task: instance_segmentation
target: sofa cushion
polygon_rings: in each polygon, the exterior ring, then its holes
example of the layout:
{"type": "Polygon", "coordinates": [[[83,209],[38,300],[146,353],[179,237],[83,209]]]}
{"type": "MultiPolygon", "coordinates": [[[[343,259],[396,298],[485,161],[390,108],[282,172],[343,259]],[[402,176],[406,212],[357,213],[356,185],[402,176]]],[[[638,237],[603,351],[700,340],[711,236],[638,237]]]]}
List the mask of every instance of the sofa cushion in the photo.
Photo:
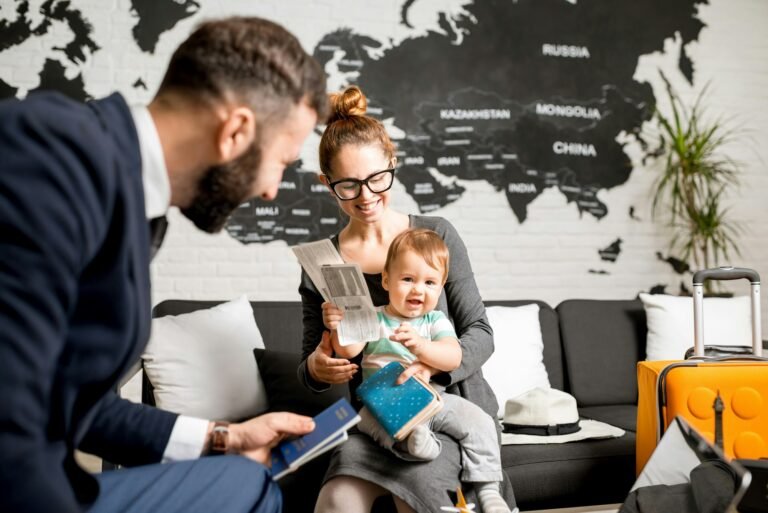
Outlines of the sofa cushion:
{"type": "MultiPolygon", "coordinates": [[[[301,302],[292,301],[250,301],[254,318],[259,328],[266,348],[300,354],[303,335],[301,302]]],[[[152,309],[152,317],[156,318],[171,315],[175,316],[213,307],[224,301],[171,299],[160,302],[152,309]]],[[[154,387],[145,371],[142,375],[142,403],[155,406],[154,387]]]]}
{"type": "Polygon", "coordinates": [[[553,445],[517,445],[503,446],[501,450],[502,464],[512,483],[518,504],[528,509],[544,509],[595,504],[619,503],[623,501],[635,479],[634,467],[635,457],[635,433],[628,431],[623,437],[604,440],[589,440],[553,445]]]}
{"type": "Polygon", "coordinates": [[[606,405],[604,406],[592,406],[579,408],[579,414],[583,417],[596,420],[607,423],[628,431],[636,431],[637,417],[637,405],[606,405]]]}
{"type": "Polygon", "coordinates": [[[151,338],[142,356],[145,374],[154,385],[154,393],[157,406],[168,411],[194,417],[235,421],[258,415],[267,409],[267,396],[255,362],[249,358],[254,347],[264,347],[260,332],[251,313],[251,306],[245,295],[237,299],[195,312],[153,319],[151,338]]]}
{"type": "MultiPolygon", "coordinates": [[[[692,297],[640,293],[640,298],[646,311],[648,332],[646,350],[646,359],[651,360],[674,360],[683,359],[687,350],[694,346],[694,330],[693,301],[692,297]]],[[[703,304],[704,316],[704,342],[709,345],[741,345],[752,346],[752,329],[750,299],[747,295],[728,298],[710,297],[704,298],[703,304]]]]}
{"type": "Polygon", "coordinates": [[[486,311],[494,336],[494,352],[482,367],[483,375],[496,396],[499,405],[498,418],[503,415],[506,401],[536,388],[550,389],[550,385],[543,361],[543,343],[539,319],[539,307],[536,303],[517,307],[489,306],[486,311]]]}
{"type": "MultiPolygon", "coordinates": [[[[565,381],[562,349],[557,314],[548,304],[542,301],[522,300],[491,300],[484,301],[485,307],[496,306],[517,307],[536,303],[539,307],[539,320],[544,348],[543,353],[543,359],[551,387],[565,391],[565,381]]],[[[498,402],[503,402],[500,397],[498,402]]]]}
{"type": "Polygon", "coordinates": [[[559,319],[568,379],[569,390],[580,406],[616,404],[637,404],[636,363],[644,357],[646,326],[645,313],[640,300],[565,300],[556,309],[559,319]]]}
{"type": "Polygon", "coordinates": [[[288,411],[304,415],[313,416],[319,413],[342,397],[349,399],[349,387],[345,385],[335,385],[323,393],[315,393],[309,390],[300,383],[297,376],[297,370],[300,359],[300,354],[261,349],[255,348],[253,352],[266,390],[266,394],[269,402],[269,411],[288,411]]]}

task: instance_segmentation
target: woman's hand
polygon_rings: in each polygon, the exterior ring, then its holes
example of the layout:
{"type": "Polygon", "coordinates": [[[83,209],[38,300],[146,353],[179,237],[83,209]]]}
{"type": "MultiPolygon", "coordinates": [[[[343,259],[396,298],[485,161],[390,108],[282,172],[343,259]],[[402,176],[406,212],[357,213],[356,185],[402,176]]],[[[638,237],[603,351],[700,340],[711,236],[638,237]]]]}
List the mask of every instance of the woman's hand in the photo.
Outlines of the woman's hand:
{"type": "Polygon", "coordinates": [[[316,381],[331,384],[337,384],[349,382],[358,369],[358,365],[351,363],[348,359],[333,358],[333,350],[330,338],[330,332],[324,331],[322,337],[321,342],[307,360],[307,367],[312,378],[316,381]]]}
{"type": "Polygon", "coordinates": [[[433,375],[440,372],[436,369],[419,361],[415,361],[400,374],[396,381],[398,385],[405,383],[410,377],[416,375],[420,377],[428,383],[433,375]]]}
{"type": "Polygon", "coordinates": [[[334,304],[327,302],[323,302],[321,306],[322,310],[323,323],[327,329],[332,330],[338,329],[340,323],[343,318],[343,311],[334,304]]]}

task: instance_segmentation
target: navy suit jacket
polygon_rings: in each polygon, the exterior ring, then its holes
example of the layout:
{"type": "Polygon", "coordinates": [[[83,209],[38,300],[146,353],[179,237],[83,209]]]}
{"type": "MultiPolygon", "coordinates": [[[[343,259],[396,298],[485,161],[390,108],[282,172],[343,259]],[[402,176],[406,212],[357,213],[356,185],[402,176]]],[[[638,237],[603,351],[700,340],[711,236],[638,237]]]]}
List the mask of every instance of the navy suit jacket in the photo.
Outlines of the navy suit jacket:
{"type": "Polygon", "coordinates": [[[150,322],[149,231],[145,215],[138,136],[128,107],[120,94],[82,105],[55,93],[37,93],[23,100],[10,99],[0,103],[0,511],[81,512],[99,493],[96,480],[76,465],[72,454],[77,447],[119,464],[134,465],[159,462],[177,416],[121,399],[112,391],[119,379],[139,357],[148,339],[150,322]]]}

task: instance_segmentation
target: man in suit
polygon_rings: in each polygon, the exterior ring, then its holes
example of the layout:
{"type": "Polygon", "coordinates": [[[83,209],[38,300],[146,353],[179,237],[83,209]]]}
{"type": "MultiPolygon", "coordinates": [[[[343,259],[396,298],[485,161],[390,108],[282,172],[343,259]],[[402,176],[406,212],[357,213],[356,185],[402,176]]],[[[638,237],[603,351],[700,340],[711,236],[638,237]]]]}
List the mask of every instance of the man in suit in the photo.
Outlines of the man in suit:
{"type": "Polygon", "coordinates": [[[326,110],[325,73],[291,34],[278,25],[258,18],[230,18],[203,23],[175,52],[157,94],[148,107],[129,108],[119,93],[84,105],[54,93],[33,93],[28,99],[0,101],[0,361],[0,512],[204,511],[209,512],[280,511],[281,497],[266,468],[270,447],[285,435],[307,433],[313,429],[312,419],[287,413],[267,414],[236,425],[189,418],[123,400],[111,391],[147,343],[150,323],[149,275],[150,233],[147,220],[163,215],[170,205],[179,207],[201,230],[220,231],[232,210],[250,197],[275,198],[284,168],[297,157],[301,144],[326,110]],[[91,475],[80,468],[72,455],[78,448],[131,468],[91,475]],[[200,458],[216,452],[230,455],[200,458]]]}

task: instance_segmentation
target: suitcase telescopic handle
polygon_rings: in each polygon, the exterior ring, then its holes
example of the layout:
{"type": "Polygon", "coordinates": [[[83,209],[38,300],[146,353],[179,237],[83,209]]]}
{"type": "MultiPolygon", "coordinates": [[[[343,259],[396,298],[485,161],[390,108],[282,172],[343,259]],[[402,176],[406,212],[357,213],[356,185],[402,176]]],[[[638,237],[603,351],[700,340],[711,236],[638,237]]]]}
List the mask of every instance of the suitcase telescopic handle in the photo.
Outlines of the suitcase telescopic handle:
{"type": "Polygon", "coordinates": [[[720,281],[724,280],[747,279],[752,284],[760,285],[760,278],[758,273],[754,270],[746,268],[738,268],[730,266],[723,266],[717,268],[702,270],[695,273],[693,277],[693,285],[703,285],[706,280],[716,280],[720,281]]]}
{"type": "Polygon", "coordinates": [[[752,347],[754,356],[761,356],[762,352],[760,297],[760,275],[754,270],[745,268],[737,268],[729,266],[724,266],[718,268],[703,270],[695,273],[693,279],[694,319],[694,355],[699,356],[704,356],[703,303],[703,285],[706,280],[723,280],[746,279],[750,281],[751,291],[752,347]]]}

